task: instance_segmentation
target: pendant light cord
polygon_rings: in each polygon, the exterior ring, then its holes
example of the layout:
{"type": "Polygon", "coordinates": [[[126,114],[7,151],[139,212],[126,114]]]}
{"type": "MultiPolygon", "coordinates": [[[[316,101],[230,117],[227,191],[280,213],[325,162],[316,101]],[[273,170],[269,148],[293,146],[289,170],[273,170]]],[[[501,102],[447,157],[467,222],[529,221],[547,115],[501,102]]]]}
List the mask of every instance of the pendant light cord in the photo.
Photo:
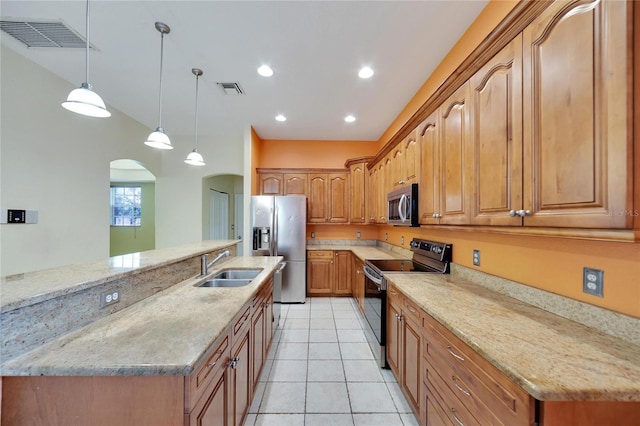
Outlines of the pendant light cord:
{"type": "Polygon", "coordinates": [[[158,127],[162,129],[162,83],[163,61],[163,48],[164,32],[161,31],[161,44],[160,67],[160,75],[159,84],[160,88],[159,93],[159,112],[158,127]]]}
{"type": "Polygon", "coordinates": [[[199,75],[196,74],[196,92],[195,113],[195,149],[197,152],[198,146],[198,87],[199,75]]]}
{"type": "Polygon", "coordinates": [[[89,0],[87,0],[86,5],[86,41],[85,64],[85,81],[89,86],[89,51],[90,47],[89,38],[89,0]]]}

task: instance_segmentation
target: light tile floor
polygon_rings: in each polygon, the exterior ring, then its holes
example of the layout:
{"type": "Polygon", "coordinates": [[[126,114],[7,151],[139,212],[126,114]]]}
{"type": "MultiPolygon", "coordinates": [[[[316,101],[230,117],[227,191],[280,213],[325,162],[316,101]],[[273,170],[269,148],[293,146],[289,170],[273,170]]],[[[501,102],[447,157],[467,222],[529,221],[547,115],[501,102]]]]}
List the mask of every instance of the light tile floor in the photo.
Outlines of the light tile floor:
{"type": "Polygon", "coordinates": [[[391,371],[379,368],[367,344],[356,307],[351,298],[309,298],[305,304],[282,305],[280,327],[276,333],[245,423],[246,426],[302,426],[321,426],[334,425],[365,426],[374,425],[391,426],[414,425],[418,424],[391,371]]]}

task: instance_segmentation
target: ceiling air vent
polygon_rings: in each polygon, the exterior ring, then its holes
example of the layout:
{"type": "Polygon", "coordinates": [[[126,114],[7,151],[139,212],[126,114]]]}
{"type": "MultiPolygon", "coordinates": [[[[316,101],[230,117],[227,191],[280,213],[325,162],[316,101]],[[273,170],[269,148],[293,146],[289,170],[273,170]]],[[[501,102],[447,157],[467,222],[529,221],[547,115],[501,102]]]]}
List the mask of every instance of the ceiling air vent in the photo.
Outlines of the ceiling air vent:
{"type": "Polygon", "coordinates": [[[23,20],[3,20],[0,21],[0,29],[10,35],[30,48],[86,48],[86,40],[75,31],[61,21],[45,21],[23,20]]]}
{"type": "Polygon", "coordinates": [[[222,82],[218,82],[217,85],[222,88],[222,89],[226,94],[231,95],[238,95],[245,94],[243,90],[237,82],[229,83],[222,82]]]}

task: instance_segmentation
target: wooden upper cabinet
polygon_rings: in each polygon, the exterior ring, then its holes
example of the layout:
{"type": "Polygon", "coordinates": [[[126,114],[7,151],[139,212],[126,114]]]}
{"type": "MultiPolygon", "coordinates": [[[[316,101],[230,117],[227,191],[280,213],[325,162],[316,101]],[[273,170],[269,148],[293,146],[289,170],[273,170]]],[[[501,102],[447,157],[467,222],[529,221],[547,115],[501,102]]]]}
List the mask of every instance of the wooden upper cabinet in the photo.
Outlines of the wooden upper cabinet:
{"type": "Polygon", "coordinates": [[[439,224],[440,200],[440,157],[439,134],[439,111],[435,110],[418,128],[418,136],[420,144],[420,152],[421,172],[419,202],[420,224],[439,224]]]}
{"type": "Polygon", "coordinates": [[[391,170],[390,174],[391,176],[391,180],[390,189],[396,187],[404,185],[405,181],[404,179],[405,175],[405,160],[403,142],[400,142],[391,152],[391,170]]]}
{"type": "Polygon", "coordinates": [[[418,139],[418,129],[415,129],[403,142],[404,155],[405,163],[403,180],[408,184],[418,182],[420,173],[420,147],[418,139]]]}
{"type": "Polygon", "coordinates": [[[530,213],[524,217],[524,225],[593,228],[623,228],[632,226],[631,203],[631,157],[630,106],[628,85],[631,48],[629,18],[632,1],[591,1],[553,3],[523,31],[524,159],[524,210],[530,213]]]}
{"type": "Polygon", "coordinates": [[[328,181],[329,185],[328,190],[328,206],[329,216],[326,220],[331,223],[349,223],[349,177],[348,173],[333,173],[328,175],[328,181]]]}
{"type": "Polygon", "coordinates": [[[308,219],[308,223],[325,223],[328,217],[327,204],[327,189],[328,185],[327,180],[327,174],[323,173],[318,174],[308,174],[309,186],[308,219]]]}
{"type": "Polygon", "coordinates": [[[283,195],[283,173],[259,173],[259,191],[260,195],[283,195]]]}
{"type": "Polygon", "coordinates": [[[377,168],[375,165],[370,169],[365,170],[367,174],[366,187],[366,203],[367,223],[375,223],[377,215],[377,206],[378,204],[377,199],[379,190],[378,186],[377,177],[377,168]]]}
{"type": "Polygon", "coordinates": [[[472,142],[474,171],[472,177],[474,179],[471,194],[471,223],[487,225],[522,225],[522,218],[514,213],[522,208],[522,41],[522,37],[518,36],[493,58],[470,79],[473,105],[472,123],[473,133],[472,142]]]}
{"type": "Polygon", "coordinates": [[[349,223],[349,173],[308,173],[309,187],[308,223],[349,223]]]}
{"type": "Polygon", "coordinates": [[[308,195],[307,180],[307,173],[283,173],[283,182],[284,186],[283,195],[308,195]]]}
{"type": "Polygon", "coordinates": [[[467,195],[471,187],[470,177],[473,169],[472,158],[472,150],[470,146],[471,129],[470,124],[470,112],[471,106],[469,92],[469,83],[465,83],[449,98],[443,104],[440,108],[440,132],[441,178],[440,211],[441,218],[439,223],[448,224],[469,224],[469,210],[467,204],[467,195]]]}
{"type": "Polygon", "coordinates": [[[365,162],[362,162],[350,165],[350,206],[349,210],[350,214],[350,223],[367,223],[367,206],[368,206],[366,194],[367,190],[367,185],[366,185],[368,174],[365,162]]]}

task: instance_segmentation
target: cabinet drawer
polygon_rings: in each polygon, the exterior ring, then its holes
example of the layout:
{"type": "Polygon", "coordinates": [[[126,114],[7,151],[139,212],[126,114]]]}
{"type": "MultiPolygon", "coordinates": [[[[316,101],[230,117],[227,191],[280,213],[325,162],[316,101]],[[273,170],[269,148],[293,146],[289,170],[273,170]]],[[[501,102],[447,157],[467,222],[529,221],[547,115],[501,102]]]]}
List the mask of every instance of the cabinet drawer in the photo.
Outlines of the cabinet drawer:
{"type": "Polygon", "coordinates": [[[307,253],[308,258],[332,258],[334,254],[332,250],[308,250],[307,253]]]}
{"type": "Polygon", "coordinates": [[[479,413],[484,413],[480,416],[488,419],[493,416],[505,425],[529,424],[532,413],[530,409],[531,397],[493,366],[429,315],[425,315],[423,338],[423,355],[427,359],[443,378],[449,378],[451,392],[462,394],[453,384],[454,376],[458,386],[475,397],[467,402],[470,409],[479,413]]]}
{"type": "Polygon", "coordinates": [[[242,312],[233,323],[232,334],[232,344],[235,344],[235,340],[238,336],[242,339],[242,332],[250,326],[251,307],[249,303],[243,307],[242,312]]]}
{"type": "Polygon", "coordinates": [[[203,363],[197,367],[194,371],[188,378],[186,401],[185,408],[186,412],[190,412],[193,407],[205,390],[215,374],[220,368],[226,368],[225,364],[229,358],[229,336],[226,334],[215,344],[211,346],[212,350],[208,352],[203,363]]]}
{"type": "Polygon", "coordinates": [[[391,284],[388,285],[387,293],[387,297],[390,303],[393,303],[398,306],[401,307],[403,306],[402,303],[403,296],[401,292],[394,286],[391,284]]]}
{"type": "Polygon", "coordinates": [[[430,368],[428,363],[426,363],[428,380],[427,388],[428,396],[432,401],[433,405],[439,408],[439,416],[448,419],[451,424],[470,426],[472,425],[481,426],[484,424],[479,422],[459,400],[449,392],[447,387],[443,386],[442,379],[435,370],[434,368],[430,368]]]}
{"type": "Polygon", "coordinates": [[[414,302],[410,300],[406,297],[404,297],[403,300],[402,310],[404,314],[410,317],[414,320],[416,324],[422,325],[422,321],[420,317],[420,309],[414,302]]]}

